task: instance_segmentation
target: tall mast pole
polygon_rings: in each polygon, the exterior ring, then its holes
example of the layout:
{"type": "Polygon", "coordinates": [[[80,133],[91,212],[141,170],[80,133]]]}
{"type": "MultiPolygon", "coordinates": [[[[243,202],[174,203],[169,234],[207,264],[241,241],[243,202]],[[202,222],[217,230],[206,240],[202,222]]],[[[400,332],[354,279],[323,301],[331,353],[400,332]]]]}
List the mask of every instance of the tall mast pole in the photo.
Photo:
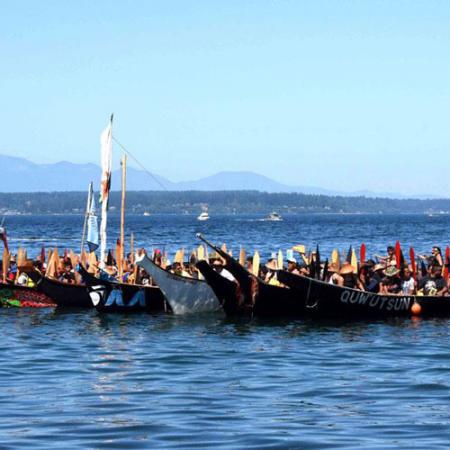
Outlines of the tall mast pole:
{"type": "Polygon", "coordinates": [[[119,273],[120,279],[122,279],[123,273],[124,262],[125,232],[124,230],[125,226],[125,209],[126,187],[126,174],[127,158],[126,154],[124,154],[121,161],[122,175],[122,185],[121,208],[121,212],[120,235],[120,255],[121,256],[117,255],[119,266],[119,273]]]}

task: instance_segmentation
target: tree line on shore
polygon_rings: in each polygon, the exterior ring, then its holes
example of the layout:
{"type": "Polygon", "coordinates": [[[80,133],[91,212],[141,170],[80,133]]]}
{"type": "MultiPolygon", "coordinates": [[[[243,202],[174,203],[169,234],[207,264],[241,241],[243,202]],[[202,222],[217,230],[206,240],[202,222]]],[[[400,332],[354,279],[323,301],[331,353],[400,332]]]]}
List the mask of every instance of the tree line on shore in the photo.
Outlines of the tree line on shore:
{"type": "MultiPolygon", "coordinates": [[[[152,213],[182,213],[195,214],[200,212],[202,206],[207,205],[210,211],[217,214],[259,213],[264,214],[274,210],[282,214],[291,213],[429,213],[450,212],[450,199],[398,199],[316,195],[296,193],[270,193],[254,191],[129,191],[127,195],[127,212],[140,214],[148,211],[152,213]]],[[[0,214],[10,213],[35,214],[83,214],[86,207],[86,192],[39,192],[37,193],[0,193],[0,214]]],[[[120,209],[120,192],[112,192],[110,198],[110,207],[112,211],[120,209]]]]}

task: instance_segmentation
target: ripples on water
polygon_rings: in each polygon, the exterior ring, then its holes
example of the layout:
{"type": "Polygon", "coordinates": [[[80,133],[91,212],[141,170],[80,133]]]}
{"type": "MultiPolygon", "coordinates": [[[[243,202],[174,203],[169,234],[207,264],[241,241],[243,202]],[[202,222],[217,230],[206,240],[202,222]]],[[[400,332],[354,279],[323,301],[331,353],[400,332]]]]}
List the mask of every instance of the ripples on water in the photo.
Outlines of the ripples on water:
{"type": "MultiPolygon", "coordinates": [[[[230,320],[218,316],[186,317],[139,315],[101,315],[93,311],[65,311],[1,309],[0,326],[3,332],[0,350],[0,448],[221,448],[447,448],[450,441],[450,362],[448,320],[410,320],[346,323],[291,321],[230,320]]],[[[382,251],[387,240],[399,236],[427,249],[437,238],[444,243],[448,236],[445,217],[429,225],[428,218],[384,219],[372,225],[367,217],[289,219],[281,225],[259,222],[257,231],[244,220],[219,225],[212,222],[205,227],[213,240],[256,242],[262,249],[294,242],[315,243],[322,235],[324,248],[366,241],[372,251],[382,251]]],[[[16,244],[20,235],[36,239],[35,251],[41,247],[36,227],[48,220],[42,232],[55,241],[70,239],[76,249],[79,218],[18,218],[9,232],[16,244]],[[64,220],[63,228],[56,221],[64,220]]],[[[164,219],[165,229],[149,224],[146,218],[136,218],[133,226],[139,226],[138,236],[148,245],[174,241],[176,245],[196,243],[192,236],[199,227],[185,219],[164,219]]]]}

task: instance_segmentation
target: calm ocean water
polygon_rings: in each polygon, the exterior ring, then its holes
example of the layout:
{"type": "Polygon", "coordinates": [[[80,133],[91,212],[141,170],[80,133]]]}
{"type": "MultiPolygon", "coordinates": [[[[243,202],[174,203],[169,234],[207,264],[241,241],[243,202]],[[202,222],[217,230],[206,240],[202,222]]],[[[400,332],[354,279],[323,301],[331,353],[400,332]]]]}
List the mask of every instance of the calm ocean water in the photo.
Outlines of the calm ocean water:
{"type": "MultiPolygon", "coordinates": [[[[411,320],[346,323],[292,321],[230,320],[220,316],[182,317],[139,315],[102,315],[94,311],[77,311],[0,309],[0,326],[3,332],[0,348],[0,448],[110,448],[114,449],[155,448],[354,448],[362,449],[411,448],[448,448],[450,444],[450,375],[449,322],[445,320],[411,320]]],[[[357,247],[364,241],[370,254],[380,252],[398,238],[406,249],[412,243],[417,252],[428,251],[433,244],[450,245],[449,216],[325,216],[286,216],[284,223],[261,222],[258,217],[213,217],[208,223],[198,223],[193,216],[129,216],[127,228],[135,233],[138,245],[174,250],[182,245],[188,248],[198,245],[194,234],[200,230],[215,243],[225,242],[237,251],[241,243],[249,250],[259,249],[265,257],[272,251],[301,243],[313,246],[319,241],[323,255],[335,246],[346,250],[351,243],[357,247]]],[[[8,217],[6,223],[12,247],[25,244],[31,253],[40,251],[41,244],[78,249],[83,218],[73,216],[31,217],[8,217]]],[[[117,229],[117,218],[111,217],[110,230],[117,229]]],[[[111,243],[118,236],[111,231],[111,243]]]]}

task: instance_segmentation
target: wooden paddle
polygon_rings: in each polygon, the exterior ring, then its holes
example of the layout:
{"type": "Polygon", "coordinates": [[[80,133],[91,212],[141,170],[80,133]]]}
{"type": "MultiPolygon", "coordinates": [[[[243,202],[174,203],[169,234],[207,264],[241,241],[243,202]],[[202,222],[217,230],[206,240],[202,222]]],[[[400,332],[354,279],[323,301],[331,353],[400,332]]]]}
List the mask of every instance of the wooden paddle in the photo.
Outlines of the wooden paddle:
{"type": "Polygon", "coordinates": [[[71,262],[73,268],[75,268],[77,266],[78,262],[77,258],[72,249],[71,249],[69,253],[69,258],[71,262]]]}
{"type": "Polygon", "coordinates": [[[350,246],[345,260],[345,261],[351,264],[352,260],[353,249],[351,244],[350,246]]]}
{"type": "Polygon", "coordinates": [[[174,263],[181,263],[183,262],[183,258],[181,249],[180,249],[176,251],[174,258],[174,263]]]}
{"type": "Polygon", "coordinates": [[[295,251],[296,251],[301,254],[305,254],[306,253],[306,249],[305,245],[295,245],[295,246],[291,248],[295,251]]]}
{"type": "Polygon", "coordinates": [[[239,256],[239,262],[241,266],[245,267],[246,263],[246,254],[245,250],[241,245],[239,256]]]}
{"type": "Polygon", "coordinates": [[[45,264],[45,259],[46,255],[45,248],[43,245],[41,248],[40,256],[40,260],[42,264],[45,264]]]}
{"type": "Polygon", "coordinates": [[[277,266],[278,270],[282,270],[283,268],[283,253],[281,249],[278,252],[277,262],[277,266]]]}
{"type": "Polygon", "coordinates": [[[86,269],[88,264],[88,255],[84,249],[83,249],[81,254],[80,257],[80,262],[82,266],[86,269]]]}
{"type": "Polygon", "coordinates": [[[338,271],[340,268],[340,258],[339,251],[336,249],[334,249],[331,256],[331,260],[332,264],[337,268],[338,271]]]}
{"type": "Polygon", "coordinates": [[[356,253],[354,249],[352,249],[351,258],[351,264],[353,269],[353,273],[356,274],[358,273],[358,261],[356,253]]]}
{"type": "Polygon", "coordinates": [[[88,262],[89,266],[88,271],[90,273],[95,274],[96,272],[98,261],[95,252],[91,252],[88,256],[88,262]]]}
{"type": "Polygon", "coordinates": [[[3,273],[3,283],[6,283],[7,279],[7,275],[9,270],[10,262],[10,254],[6,247],[5,246],[3,253],[2,261],[3,273]]]}
{"type": "Polygon", "coordinates": [[[252,273],[257,277],[259,276],[260,262],[260,256],[258,251],[255,251],[253,258],[253,262],[252,273]]]}
{"type": "Polygon", "coordinates": [[[202,261],[205,260],[205,253],[203,245],[200,245],[197,250],[197,255],[198,261],[202,261]]]}
{"type": "Polygon", "coordinates": [[[134,252],[134,233],[131,233],[130,244],[130,255],[131,255],[130,259],[133,264],[134,264],[135,261],[134,260],[135,257],[134,252]]]}
{"type": "Polygon", "coordinates": [[[123,256],[122,245],[120,239],[117,239],[116,244],[115,256],[117,268],[118,270],[118,276],[120,280],[122,280],[123,272],[123,263],[122,254],[123,256]]]}

